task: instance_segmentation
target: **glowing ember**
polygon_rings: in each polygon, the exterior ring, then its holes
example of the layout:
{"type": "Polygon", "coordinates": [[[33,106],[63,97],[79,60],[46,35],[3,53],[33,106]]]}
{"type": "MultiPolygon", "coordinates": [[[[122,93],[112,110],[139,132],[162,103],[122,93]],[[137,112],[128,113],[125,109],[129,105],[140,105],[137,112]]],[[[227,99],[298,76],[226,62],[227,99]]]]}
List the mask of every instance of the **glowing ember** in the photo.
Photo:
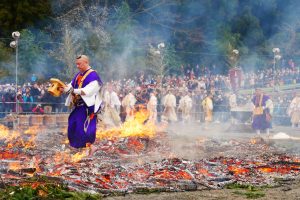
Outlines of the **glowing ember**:
{"type": "MultiPolygon", "coordinates": [[[[55,163],[61,163],[70,161],[70,155],[66,152],[57,152],[54,156],[53,154],[53,159],[55,163]]],[[[74,157],[76,155],[75,153],[74,157]]],[[[74,159],[76,160],[75,157],[74,159]]]]}
{"type": "Polygon", "coordinates": [[[124,178],[125,177],[127,176],[135,180],[140,180],[144,181],[148,179],[150,175],[151,174],[147,171],[143,169],[138,169],[133,172],[135,173],[123,174],[124,178]]]}
{"type": "Polygon", "coordinates": [[[88,156],[88,151],[86,150],[81,151],[83,152],[78,152],[75,154],[71,156],[71,161],[74,162],[78,162],[79,161],[84,157],[88,156]]]}
{"type": "Polygon", "coordinates": [[[41,129],[41,127],[37,126],[31,126],[33,127],[29,127],[26,131],[25,129],[24,134],[35,135],[37,135],[38,131],[42,130],[41,129]]]}
{"type": "Polygon", "coordinates": [[[192,180],[192,176],[186,172],[182,170],[176,171],[171,171],[167,169],[162,169],[164,170],[158,171],[155,172],[155,176],[156,178],[160,178],[172,180],[179,180],[181,179],[186,180],[192,180]]]}
{"type": "Polygon", "coordinates": [[[9,130],[7,127],[0,125],[0,139],[4,139],[7,144],[6,148],[12,148],[16,147],[21,148],[33,148],[35,147],[35,143],[38,127],[32,127],[30,128],[24,132],[25,135],[29,135],[30,137],[27,136],[26,138],[27,138],[25,142],[24,139],[18,130],[9,130]]]}
{"type": "Polygon", "coordinates": [[[232,172],[236,175],[240,174],[249,173],[250,170],[245,168],[233,166],[230,166],[229,165],[228,170],[232,172]]]}
{"type": "MultiPolygon", "coordinates": [[[[124,189],[124,191],[133,191],[139,187],[162,187],[179,189],[186,184],[194,185],[200,183],[212,188],[218,188],[228,183],[233,182],[262,185],[272,183],[272,178],[279,174],[295,177],[300,175],[300,167],[299,158],[295,158],[286,154],[267,154],[262,156],[240,157],[210,157],[206,159],[194,160],[187,160],[179,158],[170,148],[168,134],[163,135],[154,124],[147,121],[148,117],[146,110],[140,109],[133,118],[117,128],[99,131],[97,137],[104,140],[97,140],[94,145],[99,149],[90,159],[83,159],[88,156],[88,149],[86,148],[75,154],[67,145],[55,142],[65,138],[56,133],[57,138],[49,138],[54,140],[55,144],[44,140],[36,144],[36,138],[43,139],[46,134],[38,137],[41,129],[37,127],[31,127],[24,132],[9,130],[5,126],[0,126],[0,137],[3,143],[0,158],[5,170],[1,178],[9,184],[19,182],[23,179],[35,173],[37,176],[42,175],[52,178],[66,181],[71,188],[80,190],[88,188],[92,190],[105,189],[112,192],[118,189],[124,189]],[[160,161],[162,155],[164,159],[160,161]]],[[[243,143],[231,143],[238,149],[249,147],[251,151],[256,148],[261,151],[261,146],[258,138],[255,145],[251,145],[248,141],[243,143]]],[[[210,138],[198,138],[194,140],[200,148],[210,142],[210,138]]],[[[218,143],[212,143],[216,148],[218,143]]],[[[35,184],[31,187],[36,187],[39,183],[35,184]]],[[[42,191],[39,196],[45,195],[42,191]]]]}
{"type": "Polygon", "coordinates": [[[8,166],[8,169],[13,170],[18,170],[22,168],[21,164],[19,163],[21,162],[10,162],[8,166]]]}
{"type": "Polygon", "coordinates": [[[256,144],[257,143],[256,139],[252,138],[250,140],[251,145],[252,144],[256,144]]]}
{"type": "Polygon", "coordinates": [[[2,151],[4,152],[0,152],[0,159],[12,159],[20,157],[19,156],[19,154],[10,152],[8,151],[2,151]]]}
{"type": "Polygon", "coordinates": [[[144,144],[140,141],[136,139],[131,137],[131,138],[128,139],[128,141],[127,145],[128,149],[132,149],[136,152],[141,152],[144,148],[144,144]]]}
{"type": "Polygon", "coordinates": [[[207,169],[200,168],[199,170],[198,168],[198,172],[203,175],[207,176],[210,175],[207,169]]]}
{"type": "Polygon", "coordinates": [[[258,167],[258,171],[262,172],[263,173],[272,173],[287,174],[292,172],[293,171],[298,171],[300,170],[299,166],[287,166],[281,165],[279,166],[275,165],[271,167],[258,167]]]}

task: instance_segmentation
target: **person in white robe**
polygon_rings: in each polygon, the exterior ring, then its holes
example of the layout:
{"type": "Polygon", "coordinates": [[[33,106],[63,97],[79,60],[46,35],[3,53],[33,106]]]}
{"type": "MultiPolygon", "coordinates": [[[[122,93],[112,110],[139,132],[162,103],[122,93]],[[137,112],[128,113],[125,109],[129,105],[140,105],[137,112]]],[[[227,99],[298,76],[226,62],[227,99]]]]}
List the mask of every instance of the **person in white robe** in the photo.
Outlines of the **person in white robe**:
{"type": "Polygon", "coordinates": [[[297,126],[299,127],[300,121],[300,93],[297,93],[296,95],[291,102],[288,109],[288,115],[289,115],[291,119],[291,123],[293,128],[297,126]]]}
{"type": "Polygon", "coordinates": [[[150,93],[150,98],[147,104],[147,109],[149,113],[149,121],[153,123],[155,123],[157,120],[157,98],[155,92],[151,92],[153,93],[150,93]]]}
{"type": "Polygon", "coordinates": [[[106,127],[115,127],[120,125],[121,124],[120,113],[120,109],[121,103],[118,96],[111,86],[109,86],[106,91],[105,90],[104,97],[105,109],[103,117],[103,121],[106,127]]]}
{"type": "Polygon", "coordinates": [[[188,92],[184,92],[185,96],[181,97],[180,101],[179,102],[178,111],[179,109],[182,113],[182,118],[183,122],[189,122],[191,118],[192,101],[192,100],[189,93],[188,92]]]}
{"type": "Polygon", "coordinates": [[[169,121],[173,122],[177,121],[177,116],[175,111],[176,109],[176,98],[172,93],[170,90],[168,92],[163,99],[163,103],[164,109],[162,117],[162,120],[167,122],[169,121]]]}
{"type": "Polygon", "coordinates": [[[129,93],[124,97],[122,101],[122,105],[125,110],[126,114],[126,121],[128,121],[128,120],[133,118],[134,116],[134,106],[136,102],[136,98],[135,97],[130,90],[129,93]]]}
{"type": "Polygon", "coordinates": [[[212,122],[213,118],[213,95],[209,93],[204,99],[202,102],[202,104],[204,112],[205,120],[205,124],[204,129],[208,129],[208,125],[212,122]]]}

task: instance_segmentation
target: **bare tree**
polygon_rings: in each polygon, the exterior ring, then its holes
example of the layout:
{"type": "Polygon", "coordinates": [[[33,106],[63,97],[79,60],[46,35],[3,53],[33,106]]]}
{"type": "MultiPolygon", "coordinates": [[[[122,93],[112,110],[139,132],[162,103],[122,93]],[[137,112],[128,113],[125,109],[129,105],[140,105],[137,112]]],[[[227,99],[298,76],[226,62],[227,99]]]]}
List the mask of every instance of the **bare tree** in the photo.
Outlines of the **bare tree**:
{"type": "MultiPolygon", "coordinates": [[[[56,35],[60,35],[62,39],[60,43],[58,48],[50,52],[51,55],[58,60],[59,60],[66,64],[65,71],[64,69],[65,75],[69,77],[73,75],[76,70],[74,66],[74,61],[77,55],[89,51],[91,47],[102,47],[107,45],[110,41],[110,36],[105,30],[104,26],[106,22],[108,13],[106,8],[100,5],[99,1],[95,1],[94,4],[85,4],[83,0],[78,1],[77,3],[61,0],[59,5],[63,11],[66,7],[65,12],[61,12],[61,14],[55,17],[54,21],[55,19],[58,28],[56,31],[56,35]],[[70,9],[67,5],[68,3],[72,4],[70,9]]],[[[93,52],[97,55],[102,55],[102,53],[93,52]]],[[[103,50],[103,48],[98,48],[97,52],[103,50]]]]}
{"type": "Polygon", "coordinates": [[[66,25],[65,30],[63,37],[62,43],[57,51],[51,53],[55,56],[55,58],[63,62],[64,63],[66,63],[66,65],[64,69],[64,73],[63,73],[66,77],[70,77],[73,76],[76,70],[76,69],[74,66],[74,59],[76,56],[76,52],[78,52],[80,48],[80,46],[74,38],[69,28],[66,25]]]}
{"type": "Polygon", "coordinates": [[[289,55],[300,55],[300,51],[298,50],[299,42],[300,42],[298,38],[299,38],[298,31],[300,28],[300,20],[298,20],[295,22],[290,24],[286,23],[281,27],[280,26],[281,31],[280,34],[281,34],[278,39],[280,41],[276,41],[279,42],[281,44],[283,49],[285,49],[286,54],[289,55]],[[282,35],[283,34],[285,35],[282,35]]]}
{"type": "Polygon", "coordinates": [[[149,70],[153,72],[153,73],[162,77],[164,76],[167,71],[167,65],[165,62],[164,57],[165,59],[164,44],[165,43],[160,43],[158,46],[158,48],[153,47],[150,43],[149,46],[149,48],[147,56],[147,62],[148,66],[150,66],[149,70]],[[164,45],[163,46],[160,46],[160,45],[164,45]]]}

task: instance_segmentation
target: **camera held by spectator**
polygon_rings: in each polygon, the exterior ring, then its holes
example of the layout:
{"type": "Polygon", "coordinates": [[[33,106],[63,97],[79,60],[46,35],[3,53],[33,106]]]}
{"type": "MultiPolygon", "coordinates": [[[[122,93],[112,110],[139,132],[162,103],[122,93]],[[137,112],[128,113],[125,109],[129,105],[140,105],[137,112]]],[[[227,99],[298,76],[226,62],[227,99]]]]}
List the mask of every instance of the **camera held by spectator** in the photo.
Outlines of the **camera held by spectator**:
{"type": "Polygon", "coordinates": [[[38,104],[37,106],[33,108],[32,112],[36,114],[44,114],[44,111],[41,105],[42,104],[38,104]]]}

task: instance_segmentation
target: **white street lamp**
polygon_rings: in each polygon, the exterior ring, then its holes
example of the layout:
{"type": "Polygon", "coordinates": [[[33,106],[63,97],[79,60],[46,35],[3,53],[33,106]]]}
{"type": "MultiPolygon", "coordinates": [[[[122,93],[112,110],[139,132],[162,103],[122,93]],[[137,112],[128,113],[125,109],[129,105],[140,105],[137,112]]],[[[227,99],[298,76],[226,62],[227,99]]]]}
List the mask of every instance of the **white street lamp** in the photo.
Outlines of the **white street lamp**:
{"type": "Polygon", "coordinates": [[[17,40],[20,36],[21,35],[20,32],[17,31],[12,33],[12,37],[17,40]]]}
{"type": "Polygon", "coordinates": [[[237,55],[239,54],[239,51],[236,49],[235,48],[232,52],[237,55]]]}
{"type": "Polygon", "coordinates": [[[282,56],[280,54],[280,49],[278,48],[273,48],[272,51],[274,55],[273,60],[273,89],[275,92],[275,84],[276,68],[276,61],[280,60],[282,56]]]}
{"type": "Polygon", "coordinates": [[[272,50],[274,54],[280,53],[280,49],[278,48],[273,48],[272,50]]]}
{"type": "Polygon", "coordinates": [[[165,46],[165,44],[163,42],[158,44],[158,49],[164,48],[165,46]]]}
{"type": "Polygon", "coordinates": [[[15,66],[16,70],[15,76],[16,92],[16,114],[20,113],[19,112],[19,103],[17,98],[18,88],[18,42],[21,34],[19,33],[21,32],[16,31],[12,33],[12,38],[15,39],[15,40],[10,43],[10,47],[16,49],[16,59],[15,63],[16,67],[15,66]]]}
{"type": "Polygon", "coordinates": [[[232,57],[234,64],[233,62],[234,67],[237,67],[238,62],[239,50],[235,49],[233,49],[232,52],[233,53],[232,57]]]}

